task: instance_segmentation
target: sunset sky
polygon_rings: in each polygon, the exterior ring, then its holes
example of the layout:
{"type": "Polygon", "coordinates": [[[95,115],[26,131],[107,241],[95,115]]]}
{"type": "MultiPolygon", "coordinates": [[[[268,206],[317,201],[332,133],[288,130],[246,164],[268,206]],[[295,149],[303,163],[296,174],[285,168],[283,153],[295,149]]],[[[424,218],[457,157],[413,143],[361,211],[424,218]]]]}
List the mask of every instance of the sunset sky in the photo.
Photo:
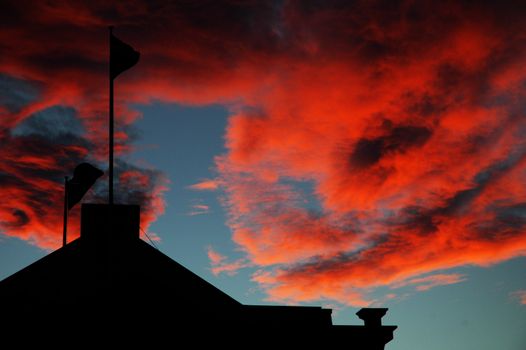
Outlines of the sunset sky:
{"type": "MultiPolygon", "coordinates": [[[[361,306],[389,307],[384,323],[399,326],[386,350],[525,350],[526,338],[526,4],[521,1],[163,1],[132,0],[113,4],[104,0],[85,2],[6,0],[0,6],[0,280],[61,246],[63,182],[78,163],[87,161],[106,171],[108,148],[108,25],[115,25],[114,34],[142,53],[138,64],[115,79],[116,127],[116,202],[142,205],[141,227],[161,251],[245,304],[317,305],[332,308],[334,324],[362,324],[354,314],[361,306]]],[[[107,197],[107,173],[86,197],[85,202],[104,202],[107,197]]],[[[79,205],[70,212],[69,240],[78,237],[79,205]]]]}

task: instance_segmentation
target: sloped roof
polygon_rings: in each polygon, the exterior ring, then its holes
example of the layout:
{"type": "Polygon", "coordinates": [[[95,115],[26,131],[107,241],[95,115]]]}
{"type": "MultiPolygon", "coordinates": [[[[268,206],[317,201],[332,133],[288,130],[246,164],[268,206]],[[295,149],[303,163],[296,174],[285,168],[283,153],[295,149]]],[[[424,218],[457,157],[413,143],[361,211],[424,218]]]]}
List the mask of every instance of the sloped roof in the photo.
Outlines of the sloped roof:
{"type": "Polygon", "coordinates": [[[49,305],[76,303],[80,298],[94,300],[103,299],[113,294],[120,299],[151,300],[155,302],[171,302],[184,305],[198,299],[202,308],[223,308],[240,306],[240,303],[164,254],[140,239],[134,239],[102,247],[87,244],[79,238],[28,266],[0,282],[0,297],[4,298],[25,299],[24,303],[45,303],[49,305]]]}

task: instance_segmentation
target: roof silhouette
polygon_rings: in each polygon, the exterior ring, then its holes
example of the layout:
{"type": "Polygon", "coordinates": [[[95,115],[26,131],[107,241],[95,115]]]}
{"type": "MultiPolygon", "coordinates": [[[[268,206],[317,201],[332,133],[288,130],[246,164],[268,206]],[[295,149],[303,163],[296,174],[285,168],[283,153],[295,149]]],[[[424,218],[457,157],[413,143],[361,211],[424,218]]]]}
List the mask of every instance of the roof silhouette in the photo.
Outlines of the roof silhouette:
{"type": "MultiPolygon", "coordinates": [[[[83,340],[97,344],[102,341],[123,345],[134,345],[138,341],[163,344],[167,341],[190,341],[195,345],[225,345],[236,348],[244,344],[242,340],[249,337],[261,345],[284,344],[307,347],[317,341],[327,345],[344,345],[349,349],[362,349],[381,350],[392,338],[396,326],[381,326],[381,318],[388,309],[362,309],[356,314],[365,321],[365,326],[346,326],[332,325],[331,310],[321,307],[244,305],[234,299],[139,238],[139,207],[130,205],[82,204],[80,237],[0,282],[1,322],[3,338],[24,332],[46,335],[55,334],[61,339],[83,340]]],[[[22,338],[16,337],[17,342],[33,342],[35,338],[22,338]]]]}

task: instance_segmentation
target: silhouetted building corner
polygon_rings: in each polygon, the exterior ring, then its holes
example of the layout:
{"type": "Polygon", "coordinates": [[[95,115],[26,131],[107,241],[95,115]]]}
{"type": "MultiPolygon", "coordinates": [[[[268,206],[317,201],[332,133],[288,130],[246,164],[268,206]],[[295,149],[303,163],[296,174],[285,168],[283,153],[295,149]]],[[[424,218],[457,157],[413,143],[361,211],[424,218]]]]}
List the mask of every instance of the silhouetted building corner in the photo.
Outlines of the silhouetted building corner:
{"type": "MultiPolygon", "coordinates": [[[[11,330],[36,331],[98,342],[109,339],[121,345],[134,345],[139,340],[156,341],[160,344],[183,343],[190,341],[194,344],[211,344],[236,348],[247,346],[243,339],[252,339],[257,344],[310,347],[314,344],[324,344],[324,348],[343,345],[346,349],[367,350],[382,350],[392,338],[396,326],[382,326],[381,319],[387,312],[387,308],[365,308],[358,311],[357,316],[364,321],[364,325],[332,325],[331,310],[320,307],[243,305],[159,251],[140,239],[140,207],[132,205],[83,204],[81,210],[81,233],[80,237],[0,282],[1,318],[3,334],[12,335],[11,330]],[[208,337],[207,334],[219,334],[221,337],[208,337]]],[[[27,342],[33,338],[15,338],[27,342]]]]}

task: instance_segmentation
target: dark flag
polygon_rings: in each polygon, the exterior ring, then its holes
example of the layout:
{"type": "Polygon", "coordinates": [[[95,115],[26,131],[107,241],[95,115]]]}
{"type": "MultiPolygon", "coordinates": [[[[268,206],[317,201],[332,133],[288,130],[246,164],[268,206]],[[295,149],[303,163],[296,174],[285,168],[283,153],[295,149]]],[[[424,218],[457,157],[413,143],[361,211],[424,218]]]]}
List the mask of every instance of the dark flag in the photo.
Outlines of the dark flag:
{"type": "Polygon", "coordinates": [[[111,34],[110,37],[110,78],[115,79],[118,75],[132,67],[139,61],[140,53],[132,48],[132,47],[111,34]]]}
{"type": "Polygon", "coordinates": [[[68,209],[70,209],[79,202],[86,193],[93,185],[99,177],[101,177],[104,173],[99,169],[95,167],[88,163],[80,163],[75,169],[73,178],[66,182],[67,190],[66,188],[67,202],[68,209]]]}

